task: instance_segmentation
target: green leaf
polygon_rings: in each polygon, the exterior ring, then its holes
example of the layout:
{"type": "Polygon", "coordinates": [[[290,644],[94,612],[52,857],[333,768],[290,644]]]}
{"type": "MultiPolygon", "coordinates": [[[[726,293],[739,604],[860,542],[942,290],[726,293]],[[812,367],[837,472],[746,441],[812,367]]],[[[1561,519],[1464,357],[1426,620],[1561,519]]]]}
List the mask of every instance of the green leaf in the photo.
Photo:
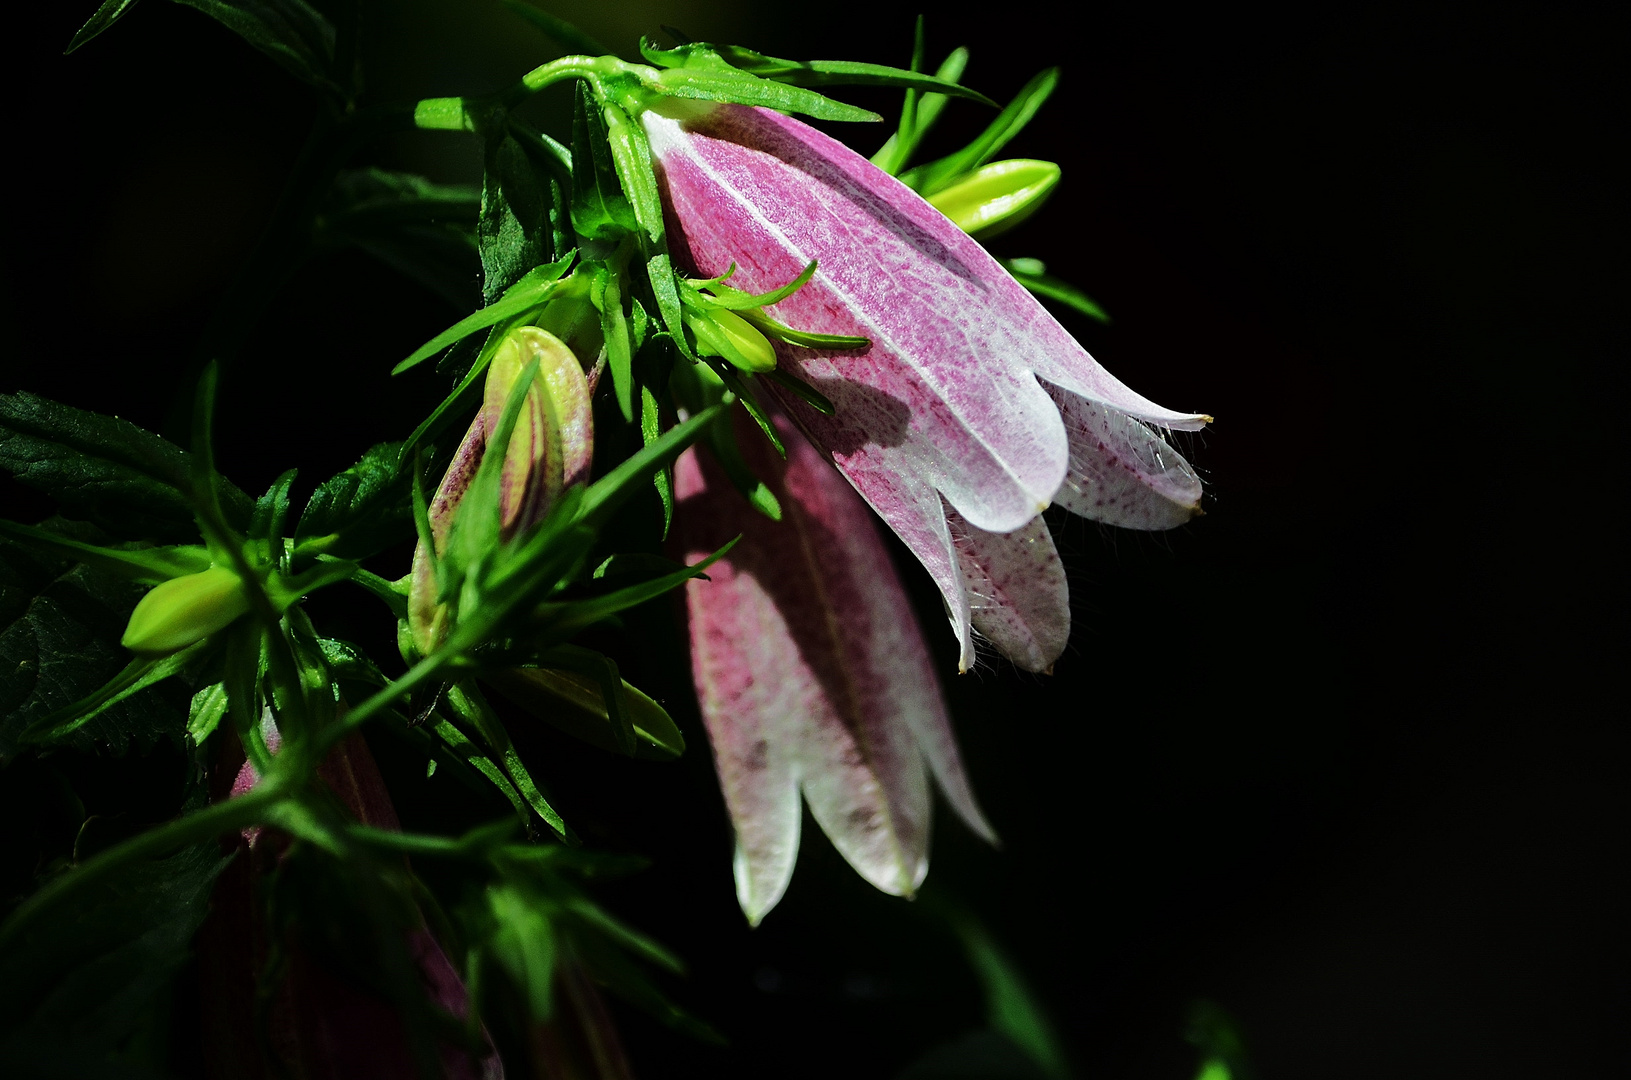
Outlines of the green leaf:
{"type": "Polygon", "coordinates": [[[487,889],[486,900],[494,930],[488,944],[488,951],[513,981],[535,1022],[547,1021],[553,1016],[553,990],[558,949],[552,921],[527,892],[508,883],[495,883],[487,889]]]}
{"type": "Polygon", "coordinates": [[[532,24],[568,52],[591,56],[609,55],[612,51],[569,22],[542,10],[527,0],[500,0],[506,7],[532,24]]]}
{"type": "Polygon", "coordinates": [[[614,393],[625,421],[633,422],[633,383],[632,360],[634,347],[622,302],[623,258],[596,269],[591,288],[591,301],[601,314],[601,326],[608,366],[613,379],[614,393]]]}
{"type": "Polygon", "coordinates": [[[190,705],[187,723],[187,733],[194,746],[201,744],[212,734],[227,711],[229,702],[224,683],[215,683],[201,689],[194,694],[190,705]]]}
{"type": "MultiPolygon", "coordinates": [[[[0,542],[0,718],[0,762],[17,754],[23,729],[86,698],[123,669],[132,657],[118,644],[132,608],[144,590],[139,586],[81,565],[69,566],[58,560],[39,559],[12,544],[0,542]]],[[[103,710],[93,723],[70,735],[66,744],[77,750],[92,751],[100,741],[117,752],[150,747],[160,736],[178,737],[185,729],[189,692],[177,681],[169,681],[129,696],[103,710]]]]}
{"type": "Polygon", "coordinates": [[[578,82],[573,124],[571,221],[575,232],[585,238],[614,240],[640,230],[640,222],[619,181],[616,163],[608,138],[608,127],[600,105],[592,95],[586,83],[578,82]]]}
{"type": "Polygon", "coordinates": [[[1046,267],[1041,261],[1033,258],[1013,258],[999,260],[1015,279],[1036,295],[1057,301],[1099,322],[1108,324],[1111,320],[1103,308],[1080,289],[1046,272],[1046,267]]]}
{"type": "Polygon", "coordinates": [[[231,30],[297,78],[311,85],[344,94],[333,78],[336,33],[334,27],[324,15],[304,0],[173,0],[206,14],[231,30]]]}
{"type": "Polygon", "coordinates": [[[926,196],[945,188],[962,176],[991,160],[1004,146],[1026,126],[1057,86],[1059,77],[1059,68],[1049,68],[1035,75],[1010,103],[975,140],[961,150],[944,158],[909,170],[900,176],[901,181],[926,196]]]}
{"type": "MultiPolygon", "coordinates": [[[[557,287],[563,284],[559,279],[571,265],[576,253],[569,253],[554,262],[533,268],[504,292],[498,300],[462,319],[429,341],[392,369],[393,376],[406,371],[451,345],[476,332],[522,315],[543,303],[557,287]]],[[[466,386],[485,365],[479,360],[466,375],[466,386]]],[[[410,439],[407,444],[410,449],[415,440],[410,439]]],[[[496,341],[490,345],[496,349],[496,341]]]]}
{"type": "Polygon", "coordinates": [[[1015,964],[971,914],[952,909],[946,912],[985,990],[988,1019],[991,1028],[1005,1035],[1026,1052],[1048,1077],[1064,1077],[1069,1075],[1061,1045],[1036,996],[1015,964]]]}
{"type": "Polygon", "coordinates": [[[98,9],[75,34],[64,51],[65,55],[70,54],[102,33],[127,13],[135,4],[137,0],[105,0],[98,9]]]}
{"type": "Polygon", "coordinates": [[[477,233],[483,276],[483,304],[490,305],[547,260],[551,250],[548,210],[550,203],[547,181],[539,177],[529,154],[503,124],[494,123],[487,135],[481,203],[477,233]]]}
{"type": "Polygon", "coordinates": [[[961,69],[950,75],[943,71],[933,75],[876,64],[846,61],[819,61],[801,62],[772,58],[738,46],[719,46],[719,54],[734,67],[764,78],[799,86],[860,85],[902,87],[919,92],[931,92],[943,97],[960,97],[993,107],[997,104],[982,93],[959,84],[956,79],[961,69]]]}
{"type": "Polygon", "coordinates": [[[298,470],[291,469],[281,474],[265,494],[256,502],[248,534],[250,538],[270,541],[275,552],[281,550],[290,503],[289,492],[298,470]]]}
{"type": "MultiPolygon", "coordinates": [[[[643,445],[650,445],[659,439],[662,433],[660,405],[651,388],[646,385],[641,385],[641,432],[643,445]]],[[[671,466],[665,466],[654,473],[653,480],[663,508],[663,525],[662,536],[666,538],[672,524],[674,504],[674,480],[671,466]]]]}
{"type": "Polygon", "coordinates": [[[54,1076],[111,1076],[112,1056],[144,1025],[163,1024],[167,1009],[154,1007],[168,994],[171,981],[188,960],[190,944],[208,912],[212,883],[227,863],[213,842],[189,847],[166,859],[128,863],[88,888],[71,891],[32,919],[26,932],[13,938],[0,953],[0,1040],[12,1061],[52,1062],[54,1076]]]}
{"type": "Polygon", "coordinates": [[[315,242],[330,248],[355,247],[443,297],[459,311],[471,310],[480,304],[480,261],[475,229],[480,210],[480,189],[463,185],[438,185],[416,175],[372,168],[340,172],[315,223],[315,242]]]}
{"type": "MultiPolygon", "coordinates": [[[[22,483],[47,493],[70,515],[89,520],[116,537],[192,541],[198,536],[190,493],[192,467],[187,453],[167,441],[124,420],[66,406],[26,392],[0,396],[0,467],[11,471],[22,483]]],[[[239,530],[247,526],[251,512],[251,500],[234,486],[223,482],[220,494],[227,521],[239,530]]]]}
{"type": "Polygon", "coordinates": [[[296,552],[301,555],[323,553],[346,559],[363,559],[406,537],[413,531],[408,495],[411,469],[405,466],[402,456],[403,443],[380,443],[369,449],[357,463],[323,483],[311,496],[295,530],[296,552]]]}
{"type": "MultiPolygon", "coordinates": [[[[212,563],[207,549],[200,546],[149,547],[132,545],[112,547],[86,543],[47,528],[22,525],[0,519],[0,536],[38,552],[46,557],[84,562],[95,569],[139,582],[152,584],[209,569],[212,563]]],[[[55,518],[54,525],[60,529],[68,528],[67,522],[55,518]]]]}
{"type": "MultiPolygon", "coordinates": [[[[82,732],[95,739],[99,733],[98,728],[85,729],[103,713],[141,691],[185,670],[213,647],[213,643],[205,640],[174,653],[159,657],[136,657],[111,680],[87,696],[32,723],[18,735],[18,742],[50,745],[62,742],[72,735],[82,732]]],[[[173,729],[166,734],[179,734],[173,729]]]]}
{"type": "Polygon", "coordinates": [[[579,522],[592,528],[599,528],[652,472],[669,464],[695,440],[725,407],[716,405],[705,409],[665,432],[660,438],[647,444],[597,481],[584,492],[577,516],[579,522]]]}
{"type": "Polygon", "coordinates": [[[550,651],[541,666],[490,670],[480,677],[513,703],[562,731],[602,749],[631,756],[671,759],[683,753],[685,742],[676,725],[660,705],[617,675],[616,666],[610,659],[592,651],[566,645],[550,651]],[[619,728],[626,726],[629,738],[619,738],[619,728]]]}

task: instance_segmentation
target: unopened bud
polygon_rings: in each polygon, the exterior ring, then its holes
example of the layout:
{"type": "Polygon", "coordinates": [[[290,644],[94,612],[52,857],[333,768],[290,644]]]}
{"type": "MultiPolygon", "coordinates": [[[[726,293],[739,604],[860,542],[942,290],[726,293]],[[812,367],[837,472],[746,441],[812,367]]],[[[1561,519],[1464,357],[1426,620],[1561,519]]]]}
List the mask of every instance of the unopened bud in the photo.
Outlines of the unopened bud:
{"type": "Polygon", "coordinates": [[[710,356],[720,356],[739,369],[754,373],[761,373],[774,370],[777,364],[774,348],[764,334],[746,320],[732,311],[721,307],[712,307],[705,311],[687,310],[684,315],[684,323],[695,335],[700,354],[710,356]]]}
{"type": "Polygon", "coordinates": [[[125,647],[142,656],[162,656],[187,647],[224,628],[249,610],[249,599],[243,582],[233,569],[217,566],[204,571],[171,579],[156,586],[143,597],[132,613],[121,641],[125,647]]]}
{"type": "MultiPolygon", "coordinates": [[[[497,515],[499,540],[507,540],[542,519],[567,487],[587,480],[592,462],[593,440],[592,405],[587,379],[576,355],[558,337],[539,327],[527,326],[511,330],[496,351],[487,371],[482,408],[468,430],[429,508],[431,532],[438,556],[442,554],[456,514],[488,513],[497,515]],[[535,358],[539,364],[532,385],[527,389],[506,450],[496,506],[466,506],[464,501],[519,378],[535,358]]],[[[422,541],[415,552],[409,601],[409,623],[415,649],[426,655],[445,638],[450,626],[450,614],[438,600],[431,559],[422,541]]]]}
{"type": "Polygon", "coordinates": [[[1044,203],[1060,179],[1060,167],[1052,162],[1029,159],[1010,159],[990,163],[968,174],[950,186],[928,197],[928,201],[965,232],[977,238],[993,236],[1022,222],[1044,203]]]}

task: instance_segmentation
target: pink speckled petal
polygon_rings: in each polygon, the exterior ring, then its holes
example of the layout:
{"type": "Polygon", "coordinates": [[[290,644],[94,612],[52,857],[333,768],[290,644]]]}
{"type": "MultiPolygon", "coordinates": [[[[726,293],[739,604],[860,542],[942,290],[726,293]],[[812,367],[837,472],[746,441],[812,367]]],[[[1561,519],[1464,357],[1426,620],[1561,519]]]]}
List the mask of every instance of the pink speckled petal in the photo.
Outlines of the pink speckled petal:
{"type": "Polygon", "coordinates": [[[1184,524],[1198,514],[1202,488],[1198,477],[1185,459],[1147,425],[1120,412],[1052,386],[1050,392],[1058,403],[1070,437],[1071,459],[1066,479],[1055,500],[1073,513],[1111,525],[1140,530],[1165,530],[1184,524]]]}
{"type": "Polygon", "coordinates": [[[1049,672],[1068,642],[1071,621],[1068,586],[1063,567],[1046,524],[1040,516],[1014,532],[999,534],[976,529],[951,510],[948,521],[956,546],[958,562],[969,600],[974,628],[1016,665],[1028,671],[1049,672]]]}
{"type": "Polygon", "coordinates": [[[749,509],[711,459],[689,452],[676,468],[678,544],[690,561],[740,532],[744,540],[708,576],[687,585],[694,677],[737,841],[738,900],[756,923],[785,889],[798,839],[798,790],[802,790],[818,823],[860,874],[884,892],[910,894],[926,874],[931,801],[928,778],[932,770],[961,816],[981,835],[991,835],[967,785],[920,632],[866,507],[839,475],[782,419],[789,454],[785,469],[751,428],[742,430],[744,455],[782,501],[783,522],[773,523],[749,509]]]}

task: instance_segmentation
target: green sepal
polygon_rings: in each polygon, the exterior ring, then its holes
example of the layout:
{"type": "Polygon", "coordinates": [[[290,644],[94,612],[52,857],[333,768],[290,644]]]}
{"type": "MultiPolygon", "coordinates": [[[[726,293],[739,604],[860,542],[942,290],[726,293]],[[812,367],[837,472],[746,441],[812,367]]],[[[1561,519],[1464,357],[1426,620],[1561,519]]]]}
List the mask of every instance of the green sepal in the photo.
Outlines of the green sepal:
{"type": "Polygon", "coordinates": [[[798,378],[778,368],[763,374],[766,378],[787,389],[821,414],[827,416],[835,416],[836,409],[832,402],[813,387],[798,378]]]}
{"type": "Polygon", "coordinates": [[[932,194],[948,186],[967,173],[986,163],[1026,126],[1057,86],[1059,78],[1059,68],[1048,68],[1034,76],[980,135],[963,149],[938,160],[911,169],[899,175],[901,181],[925,196],[932,194]]]}
{"type": "Polygon", "coordinates": [[[860,85],[908,88],[966,98],[994,107],[996,103],[979,92],[938,77],[888,66],[853,61],[796,61],[767,56],[745,47],[697,42],[683,44],[671,50],[658,49],[648,39],[642,38],[641,53],[651,63],[670,70],[739,71],[767,80],[798,87],[841,85],[860,85]]]}
{"type": "Polygon", "coordinates": [[[743,311],[742,316],[768,337],[790,344],[820,350],[840,350],[861,349],[870,345],[870,339],[860,336],[819,334],[796,330],[781,323],[761,311],[743,311]]]}
{"type": "Polygon", "coordinates": [[[580,630],[616,613],[649,601],[704,573],[707,569],[730,551],[741,538],[737,536],[704,559],[677,572],[586,599],[556,602],[550,601],[537,605],[531,616],[540,634],[549,640],[563,641],[580,630]]]}
{"type": "Polygon", "coordinates": [[[592,96],[587,83],[578,81],[573,120],[571,221],[574,231],[583,238],[613,240],[640,230],[641,224],[618,178],[617,166],[608,140],[608,128],[600,103],[592,96]]]}
{"type": "MultiPolygon", "coordinates": [[[[918,91],[908,89],[903,107],[901,122],[896,131],[873,156],[871,161],[885,172],[895,175],[910,161],[924,137],[937,121],[949,99],[944,93],[929,93],[918,97],[918,91]]],[[[970,55],[967,48],[959,47],[949,54],[936,73],[937,78],[954,83],[961,79],[970,55]]]]}
{"type": "Polygon", "coordinates": [[[769,417],[751,390],[733,369],[723,364],[713,369],[727,388],[737,399],[759,427],[781,458],[786,459],[786,451],[779,435],[769,417]]]}
{"type": "MultiPolygon", "coordinates": [[[[659,439],[662,433],[660,407],[656,397],[649,386],[641,385],[641,436],[644,445],[650,445],[659,439]]],[[[653,473],[653,480],[663,508],[663,522],[662,537],[666,539],[672,523],[674,507],[674,480],[671,466],[666,466],[653,473]]]]}
{"type": "Polygon", "coordinates": [[[659,92],[682,99],[702,100],[771,108],[782,112],[806,115],[817,119],[842,122],[878,122],[883,118],[875,112],[840,102],[805,88],[760,78],[724,64],[720,69],[696,67],[671,68],[660,72],[650,85],[659,92]]]}
{"type": "Polygon", "coordinates": [[[597,265],[591,278],[590,300],[601,314],[601,328],[616,400],[626,422],[633,422],[633,344],[628,320],[623,309],[623,283],[626,253],[621,253],[608,265],[597,265]]]}
{"type": "Polygon", "coordinates": [[[731,483],[756,511],[773,521],[781,521],[782,513],[780,502],[765,482],[753,474],[743,458],[736,439],[734,419],[729,412],[717,419],[710,429],[708,444],[731,483]]]}
{"type": "Polygon", "coordinates": [[[399,374],[413,367],[447,347],[477,331],[522,315],[545,302],[554,290],[564,284],[561,279],[576,256],[576,252],[569,252],[560,259],[534,268],[504,292],[499,299],[459,321],[432,339],[394,367],[391,374],[399,374]]]}
{"type": "Polygon", "coordinates": [[[793,280],[780,287],[761,294],[750,294],[726,285],[726,281],[734,274],[735,264],[721,277],[709,281],[692,283],[698,288],[707,289],[713,303],[725,308],[738,311],[774,304],[792,295],[809,282],[818,268],[818,260],[811,260],[793,280]]]}
{"type": "Polygon", "coordinates": [[[1111,320],[1102,307],[1079,288],[1047,272],[1043,261],[1032,258],[1014,258],[999,260],[1016,280],[1036,295],[1057,301],[1099,322],[1108,324],[1111,320]]]}

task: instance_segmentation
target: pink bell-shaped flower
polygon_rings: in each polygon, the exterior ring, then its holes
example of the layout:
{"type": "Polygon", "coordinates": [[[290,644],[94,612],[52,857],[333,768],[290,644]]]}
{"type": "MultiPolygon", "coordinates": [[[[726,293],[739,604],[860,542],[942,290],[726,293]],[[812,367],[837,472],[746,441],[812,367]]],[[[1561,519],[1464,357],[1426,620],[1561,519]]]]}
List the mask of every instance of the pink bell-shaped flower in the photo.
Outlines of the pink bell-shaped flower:
{"type": "Polygon", "coordinates": [[[965,671],[973,662],[976,630],[1022,668],[1047,671],[1066,645],[1070,622],[1067,582],[1040,512],[1054,502],[1091,519],[1135,529],[1170,529],[1198,513],[1201,483],[1184,459],[1161,437],[1160,429],[1199,430],[1209,417],[1166,409],[1133,392],[1105,371],[985,249],[911,189],[838,142],[799,121],[767,109],[669,100],[655,103],[642,117],[659,173],[675,253],[707,277],[735,268],[734,288],[765,291],[792,279],[814,259],[820,268],[811,282],[766,310],[782,322],[809,332],[867,338],[868,348],[821,351],[777,343],[779,365],[818,389],[836,408],[826,417],[774,384],[769,386],[796,423],[925,565],[945,597],[965,671]]]}
{"type": "Polygon", "coordinates": [[[780,416],[788,452],[785,465],[749,424],[739,426],[744,458],[779,500],[783,520],[773,521],[750,508],[712,457],[691,450],[676,463],[677,545],[690,563],[740,534],[741,540],[724,559],[686,587],[694,680],[736,837],[735,876],[740,904],[753,924],[778,902],[789,883],[799,843],[802,793],[820,826],[858,873],[887,893],[909,896],[926,874],[931,808],[930,773],[964,822],[983,838],[994,839],[968,784],[920,630],[866,505],[814,448],[780,416]]]}

